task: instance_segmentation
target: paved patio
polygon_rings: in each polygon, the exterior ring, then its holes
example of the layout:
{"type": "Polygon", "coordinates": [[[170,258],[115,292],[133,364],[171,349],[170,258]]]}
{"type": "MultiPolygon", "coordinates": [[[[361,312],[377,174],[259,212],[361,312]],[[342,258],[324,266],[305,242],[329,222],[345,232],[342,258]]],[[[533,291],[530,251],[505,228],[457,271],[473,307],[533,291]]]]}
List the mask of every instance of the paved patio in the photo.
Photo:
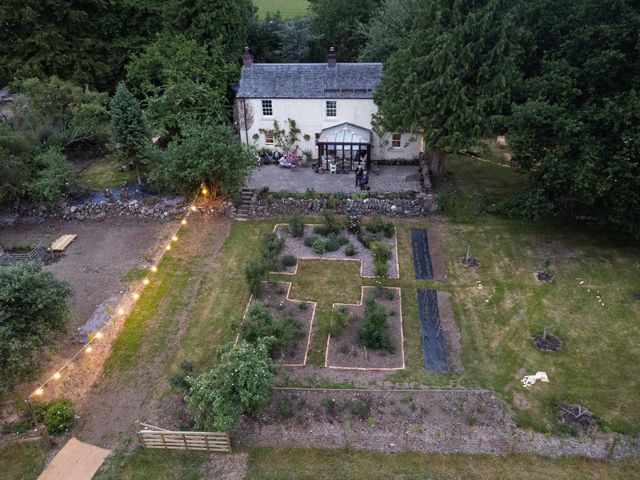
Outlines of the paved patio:
{"type": "MultiPolygon", "coordinates": [[[[298,168],[291,170],[274,165],[268,165],[255,168],[247,183],[247,188],[260,189],[267,186],[271,191],[278,191],[285,190],[293,192],[303,192],[310,188],[319,193],[354,192],[361,191],[355,185],[355,172],[344,174],[315,173],[311,167],[298,168]]],[[[421,188],[419,183],[417,166],[381,166],[378,174],[370,174],[369,179],[370,192],[381,193],[392,193],[406,191],[414,191],[419,192],[421,188]]]]}

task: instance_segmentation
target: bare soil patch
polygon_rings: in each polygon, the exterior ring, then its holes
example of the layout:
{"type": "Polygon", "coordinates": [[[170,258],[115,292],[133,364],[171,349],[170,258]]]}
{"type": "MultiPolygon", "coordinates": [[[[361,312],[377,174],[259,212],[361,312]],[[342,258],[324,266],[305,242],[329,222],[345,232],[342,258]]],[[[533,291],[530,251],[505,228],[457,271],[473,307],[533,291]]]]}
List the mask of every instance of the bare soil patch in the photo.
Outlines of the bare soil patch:
{"type": "Polygon", "coordinates": [[[456,323],[451,300],[451,293],[439,291],[437,292],[440,323],[445,341],[448,362],[451,370],[456,373],[462,373],[464,370],[461,358],[461,353],[460,332],[456,323]]]}
{"type": "Polygon", "coordinates": [[[254,418],[247,418],[233,431],[233,437],[236,442],[248,445],[283,445],[339,447],[349,446],[381,451],[420,450],[424,444],[433,443],[447,444],[449,436],[477,435],[478,440],[493,441],[498,435],[508,439],[513,425],[503,403],[495,394],[485,391],[448,390],[352,390],[289,389],[276,391],[266,409],[254,418]]]}
{"type": "Polygon", "coordinates": [[[598,425],[591,413],[586,407],[578,404],[563,404],[558,405],[557,414],[558,421],[576,433],[581,434],[589,434],[594,432],[598,427],[598,425]]]}
{"type": "Polygon", "coordinates": [[[473,257],[469,256],[464,256],[460,260],[462,264],[468,267],[478,267],[480,264],[479,260],[473,257]]]}
{"type": "Polygon", "coordinates": [[[353,315],[354,319],[345,329],[340,336],[328,336],[324,367],[341,369],[378,370],[397,370],[405,368],[404,359],[402,314],[401,307],[401,290],[397,288],[390,288],[362,287],[362,296],[359,304],[333,304],[334,310],[343,306],[353,315]],[[361,344],[358,333],[362,325],[364,309],[364,300],[373,295],[376,299],[378,304],[387,311],[387,332],[394,347],[394,351],[368,349],[361,344]]]}
{"type": "MultiPolygon", "coordinates": [[[[314,259],[360,261],[361,265],[361,277],[374,277],[374,263],[371,251],[358,240],[356,235],[349,233],[345,228],[341,233],[356,249],[356,253],[352,256],[345,255],[346,244],[341,246],[338,250],[321,254],[316,253],[312,248],[304,244],[304,237],[319,236],[312,231],[317,225],[309,224],[305,226],[303,237],[299,238],[292,237],[288,224],[277,224],[274,228],[274,232],[280,237],[285,239],[285,244],[277,259],[279,264],[282,265],[282,259],[286,256],[292,256],[298,259],[314,259]]],[[[399,269],[397,255],[397,238],[395,233],[390,239],[383,237],[378,241],[391,244],[391,258],[388,263],[389,267],[388,278],[399,278],[399,269]]],[[[284,273],[293,275],[297,272],[298,264],[291,267],[283,267],[278,273],[284,273]]]]}
{"type": "Polygon", "coordinates": [[[543,271],[537,271],[539,272],[535,272],[535,278],[539,281],[545,283],[551,283],[553,278],[553,274],[543,271]]]}
{"type": "Polygon", "coordinates": [[[552,334],[548,333],[546,335],[542,333],[534,336],[533,341],[535,345],[539,350],[546,351],[555,351],[559,350],[562,346],[562,342],[560,338],[552,334]]]}
{"type": "Polygon", "coordinates": [[[429,228],[427,231],[427,235],[429,246],[430,254],[435,280],[443,281],[447,279],[447,272],[446,263],[441,236],[434,228],[429,228]]]}
{"type": "Polygon", "coordinates": [[[263,303],[275,318],[281,318],[290,315],[300,323],[304,336],[293,346],[279,352],[275,360],[286,367],[300,367],[306,365],[308,351],[310,343],[316,304],[313,302],[301,301],[288,298],[291,287],[291,282],[282,282],[272,283],[264,282],[260,295],[252,298],[251,302],[259,301],[263,303]]]}

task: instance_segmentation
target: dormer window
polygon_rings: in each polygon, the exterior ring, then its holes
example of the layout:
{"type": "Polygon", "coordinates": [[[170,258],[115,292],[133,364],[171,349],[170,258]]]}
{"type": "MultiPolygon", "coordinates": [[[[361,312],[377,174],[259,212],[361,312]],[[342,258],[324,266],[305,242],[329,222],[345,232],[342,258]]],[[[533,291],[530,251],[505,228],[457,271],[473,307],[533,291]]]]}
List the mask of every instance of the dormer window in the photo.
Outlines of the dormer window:
{"type": "Polygon", "coordinates": [[[272,100],[262,100],[262,112],[263,116],[273,116],[273,113],[272,100]]]}

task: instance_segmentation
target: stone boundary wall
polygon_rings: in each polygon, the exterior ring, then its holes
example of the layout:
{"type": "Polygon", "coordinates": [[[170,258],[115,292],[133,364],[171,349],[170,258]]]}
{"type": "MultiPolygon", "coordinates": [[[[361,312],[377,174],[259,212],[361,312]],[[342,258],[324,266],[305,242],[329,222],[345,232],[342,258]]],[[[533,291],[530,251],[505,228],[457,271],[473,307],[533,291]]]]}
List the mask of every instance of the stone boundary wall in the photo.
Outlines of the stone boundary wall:
{"type": "Polygon", "coordinates": [[[328,208],[340,214],[373,215],[375,214],[399,217],[413,217],[424,216],[435,213],[437,209],[436,197],[432,194],[423,194],[411,199],[396,199],[376,198],[356,199],[348,198],[343,200],[329,199],[302,199],[290,198],[274,199],[270,202],[266,200],[257,200],[254,195],[249,210],[249,217],[275,217],[289,215],[296,211],[303,215],[308,214],[317,214],[328,208]]]}
{"type": "MultiPolygon", "coordinates": [[[[146,199],[137,199],[126,201],[104,202],[89,202],[77,205],[63,203],[59,209],[25,208],[0,215],[0,226],[10,226],[18,224],[37,224],[49,219],[88,221],[100,221],[106,218],[131,217],[159,221],[168,220],[185,214],[188,205],[184,198],[178,197],[165,198],[159,197],[151,197],[146,199]]],[[[255,194],[249,208],[249,217],[253,218],[287,216],[298,210],[302,215],[320,213],[327,208],[341,214],[371,215],[376,214],[398,217],[415,217],[428,215],[437,212],[436,197],[432,194],[420,194],[414,199],[395,199],[377,198],[336,200],[335,198],[308,199],[285,198],[268,200],[258,200],[255,194]]],[[[230,201],[224,201],[215,206],[199,207],[197,212],[211,216],[236,216],[237,210],[230,201]]]]}

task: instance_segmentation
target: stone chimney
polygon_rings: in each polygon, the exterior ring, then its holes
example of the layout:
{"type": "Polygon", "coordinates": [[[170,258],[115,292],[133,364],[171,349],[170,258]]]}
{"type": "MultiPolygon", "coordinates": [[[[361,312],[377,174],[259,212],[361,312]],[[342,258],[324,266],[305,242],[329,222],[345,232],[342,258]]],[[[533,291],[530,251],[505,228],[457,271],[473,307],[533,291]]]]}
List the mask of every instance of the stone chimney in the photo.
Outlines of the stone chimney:
{"type": "Polygon", "coordinates": [[[244,68],[248,68],[252,67],[253,63],[253,57],[249,50],[249,46],[245,47],[244,52],[242,56],[243,60],[243,66],[244,68]]]}
{"type": "Polygon", "coordinates": [[[330,47],[329,52],[327,58],[327,62],[328,68],[335,68],[336,66],[336,56],[335,49],[334,47],[330,47]]]}

